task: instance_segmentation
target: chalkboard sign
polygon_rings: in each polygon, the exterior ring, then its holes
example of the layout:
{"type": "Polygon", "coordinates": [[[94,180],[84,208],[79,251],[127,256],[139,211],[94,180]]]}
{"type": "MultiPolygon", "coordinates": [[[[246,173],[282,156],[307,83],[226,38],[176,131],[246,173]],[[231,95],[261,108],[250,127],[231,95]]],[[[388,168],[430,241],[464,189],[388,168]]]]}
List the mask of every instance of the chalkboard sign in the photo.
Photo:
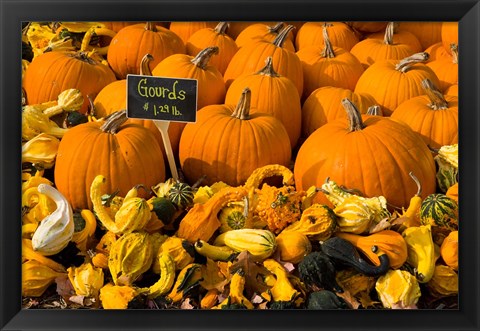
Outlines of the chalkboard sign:
{"type": "Polygon", "coordinates": [[[129,74],[127,77],[127,117],[132,118],[179,122],[196,122],[197,98],[197,80],[193,79],[173,78],[133,75],[129,74]]]}

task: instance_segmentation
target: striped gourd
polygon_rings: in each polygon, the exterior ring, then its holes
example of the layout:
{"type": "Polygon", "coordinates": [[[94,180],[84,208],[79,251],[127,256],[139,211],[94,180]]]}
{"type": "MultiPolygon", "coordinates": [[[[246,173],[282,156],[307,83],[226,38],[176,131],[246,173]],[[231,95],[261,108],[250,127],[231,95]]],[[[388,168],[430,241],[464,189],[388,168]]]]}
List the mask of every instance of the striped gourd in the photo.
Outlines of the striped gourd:
{"type": "Polygon", "coordinates": [[[423,225],[429,225],[443,227],[452,230],[458,230],[458,205],[456,201],[441,193],[436,194],[432,194],[426,197],[422,203],[420,211],[420,220],[423,225]]]}
{"type": "Polygon", "coordinates": [[[194,193],[191,186],[185,183],[177,182],[170,188],[167,194],[167,198],[175,205],[180,209],[185,209],[193,204],[194,193]]]}
{"type": "Polygon", "coordinates": [[[277,245],[275,236],[271,231],[263,229],[239,229],[225,232],[217,237],[214,244],[217,245],[225,245],[239,252],[244,251],[248,251],[254,258],[262,260],[272,255],[275,250],[277,245]]]}

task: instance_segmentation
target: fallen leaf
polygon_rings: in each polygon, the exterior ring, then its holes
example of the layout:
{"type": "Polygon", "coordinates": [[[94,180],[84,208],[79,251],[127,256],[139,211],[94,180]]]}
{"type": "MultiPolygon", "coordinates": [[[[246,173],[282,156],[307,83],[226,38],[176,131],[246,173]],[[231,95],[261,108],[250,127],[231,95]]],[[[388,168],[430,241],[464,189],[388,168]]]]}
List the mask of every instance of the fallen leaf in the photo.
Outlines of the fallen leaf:
{"type": "Polygon", "coordinates": [[[67,275],[62,275],[64,276],[60,276],[55,279],[55,282],[57,286],[56,291],[64,300],[68,301],[70,297],[76,294],[74,289],[67,275]]]}
{"type": "Polygon", "coordinates": [[[180,309],[192,309],[196,308],[191,304],[191,300],[192,299],[188,298],[186,299],[182,302],[182,303],[180,307],[182,308],[180,309]]]}
{"type": "Polygon", "coordinates": [[[347,304],[353,309],[358,309],[360,305],[360,304],[357,299],[353,296],[351,294],[349,291],[345,291],[342,293],[336,293],[336,295],[344,299],[347,304]]]}
{"type": "Polygon", "coordinates": [[[202,276],[203,280],[200,283],[201,286],[207,290],[216,289],[220,292],[224,292],[224,287],[228,284],[230,277],[225,276],[217,263],[211,259],[207,258],[206,265],[202,266],[202,276]]]}

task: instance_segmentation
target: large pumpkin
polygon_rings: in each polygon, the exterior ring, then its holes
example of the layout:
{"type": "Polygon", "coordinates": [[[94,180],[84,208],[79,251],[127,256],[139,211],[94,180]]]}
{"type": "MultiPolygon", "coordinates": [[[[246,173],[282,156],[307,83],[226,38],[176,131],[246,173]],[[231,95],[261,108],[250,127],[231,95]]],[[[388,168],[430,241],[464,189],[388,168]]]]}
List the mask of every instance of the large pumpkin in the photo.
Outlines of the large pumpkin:
{"type": "Polygon", "coordinates": [[[208,47],[217,46],[219,50],[217,56],[215,56],[210,60],[210,64],[216,67],[223,75],[231,59],[238,50],[238,47],[236,43],[226,32],[228,29],[229,24],[226,22],[221,22],[214,28],[204,28],[197,31],[191,35],[186,44],[187,54],[193,56],[197,55],[202,50],[208,47]]]}
{"type": "Polygon", "coordinates": [[[222,181],[232,186],[242,185],[255,169],[270,164],[277,164],[288,166],[291,155],[290,141],[286,130],[279,120],[268,114],[250,112],[251,91],[246,87],[237,105],[211,105],[200,110],[197,115],[197,122],[187,124],[181,136],[179,152],[180,164],[187,180],[191,183],[206,175],[205,184],[210,185],[218,181],[222,181]]]}
{"type": "MultiPolygon", "coordinates": [[[[53,51],[39,55],[30,63],[25,72],[23,80],[23,87],[25,91],[28,104],[37,104],[49,101],[57,100],[58,95],[65,90],[73,88],[80,90],[84,96],[88,95],[93,99],[103,87],[116,80],[115,76],[111,69],[104,63],[102,63],[101,58],[83,51],[73,54],[57,51],[53,51]]],[[[87,112],[89,104],[88,98],[84,97],[84,102],[80,111],[83,113],[87,112]]]]}
{"type": "Polygon", "coordinates": [[[453,44],[458,45],[458,43],[459,35],[458,37],[459,26],[458,22],[444,22],[442,23],[441,32],[441,40],[447,52],[451,54],[451,45],[453,44]]]}
{"type": "Polygon", "coordinates": [[[374,99],[370,95],[363,93],[355,93],[348,89],[336,87],[326,86],[317,89],[310,94],[303,104],[302,109],[302,135],[305,139],[317,129],[327,123],[339,118],[347,118],[347,115],[341,101],[345,98],[347,98],[353,102],[362,114],[366,114],[369,107],[374,106],[376,103],[374,99]]]}
{"type": "MultiPolygon", "coordinates": [[[[265,40],[273,42],[280,32],[285,26],[285,22],[280,22],[275,24],[270,25],[263,23],[256,23],[249,26],[242,30],[235,40],[235,41],[239,48],[253,41],[265,40]]],[[[285,48],[295,52],[294,40],[293,33],[288,35],[284,43],[285,48]]]]}
{"type": "Polygon", "coordinates": [[[346,24],[356,31],[357,31],[362,34],[366,34],[378,32],[384,30],[388,23],[387,22],[379,21],[380,22],[372,21],[354,21],[350,22],[346,22],[346,24]]]}
{"type": "Polygon", "coordinates": [[[286,129],[289,136],[292,148],[295,147],[300,136],[301,124],[301,102],[296,88],[292,81],[286,77],[277,74],[273,68],[273,59],[268,57],[264,68],[258,72],[253,74],[245,74],[235,79],[232,83],[227,92],[225,100],[225,104],[236,104],[240,98],[245,87],[249,87],[251,91],[251,103],[252,111],[249,113],[253,113],[253,109],[258,112],[271,114],[282,122],[286,129]]]}
{"type": "Polygon", "coordinates": [[[295,41],[296,50],[298,51],[304,48],[312,46],[320,46],[324,44],[324,35],[323,28],[327,28],[329,37],[332,45],[341,48],[345,50],[350,51],[355,44],[359,42],[359,40],[352,29],[346,24],[342,22],[307,22],[301,26],[301,27],[297,33],[295,41]]]}
{"type": "Polygon", "coordinates": [[[302,65],[304,81],[303,94],[303,99],[307,98],[311,92],[320,87],[327,86],[331,86],[344,88],[354,90],[357,82],[364,71],[363,67],[356,57],[349,52],[339,47],[334,47],[330,41],[327,27],[323,26],[324,39],[324,45],[320,46],[312,46],[303,48],[297,52],[298,57],[302,65]]]}
{"type": "MultiPolygon", "coordinates": [[[[412,33],[408,31],[398,29],[398,22],[389,22],[385,30],[391,30],[392,40],[393,43],[402,44],[408,45],[414,53],[420,52],[424,50],[422,47],[420,42],[416,36],[412,33]]],[[[387,31],[383,32],[379,32],[368,35],[367,38],[383,40],[385,39],[385,35],[387,31]]]]}
{"type": "Polygon", "coordinates": [[[394,22],[389,22],[383,35],[383,39],[378,38],[378,34],[375,34],[366,38],[355,45],[351,50],[351,52],[362,64],[366,68],[378,60],[400,60],[414,54],[415,52],[409,44],[397,41],[399,34],[395,34],[395,26],[394,22]]]}
{"type": "Polygon", "coordinates": [[[161,26],[157,26],[150,21],[145,24],[137,24],[126,27],[120,30],[112,40],[109,47],[107,55],[107,60],[118,79],[125,79],[128,74],[138,74],[142,57],[146,54],[151,54],[154,59],[151,66],[155,66],[165,58],[173,54],[180,53],[185,53],[185,46],[182,40],[173,32],[161,26]]]}
{"type": "Polygon", "coordinates": [[[450,59],[452,58],[452,56],[446,48],[444,47],[442,42],[438,42],[428,47],[425,51],[425,52],[429,54],[429,57],[426,63],[432,62],[432,61],[443,58],[450,59]]]}
{"type": "Polygon", "coordinates": [[[416,36],[422,46],[422,50],[425,50],[432,45],[441,42],[441,32],[442,22],[399,22],[399,30],[408,31],[416,36]]]}
{"type": "MultiPolygon", "coordinates": [[[[299,151],[296,160],[294,169],[295,181],[297,190],[305,190],[314,185],[319,188],[328,178],[350,189],[358,190],[368,197],[384,196],[390,205],[400,207],[408,207],[411,197],[417,193],[417,187],[407,173],[413,172],[422,184],[422,196],[425,197],[435,191],[436,186],[435,169],[435,163],[431,152],[421,138],[408,127],[388,118],[378,116],[362,115],[349,100],[345,98],[344,103],[349,119],[337,119],[319,128],[304,142],[299,151]]],[[[321,203],[330,204],[323,194],[317,194],[315,199],[321,203]]]]}
{"type": "Polygon", "coordinates": [[[303,89],[303,75],[301,62],[297,55],[284,47],[284,43],[288,35],[293,28],[293,25],[288,25],[280,32],[273,42],[265,40],[249,43],[239,49],[230,62],[225,72],[224,79],[228,89],[233,80],[243,74],[249,74],[257,72],[263,68],[266,57],[272,57],[274,65],[274,70],[279,74],[292,80],[301,96],[303,89]]]}
{"type": "Polygon", "coordinates": [[[428,59],[428,53],[417,53],[402,60],[387,60],[379,61],[371,65],[363,74],[358,81],[354,91],[357,93],[367,93],[373,96],[384,112],[385,116],[390,116],[391,114],[399,104],[413,97],[425,94],[421,86],[421,82],[428,77],[437,87],[439,85],[439,81],[436,75],[429,67],[422,63],[428,59]]]}
{"type": "Polygon", "coordinates": [[[192,35],[199,30],[206,28],[214,28],[218,22],[209,22],[203,21],[193,22],[185,22],[175,21],[170,23],[169,30],[173,32],[182,39],[182,41],[186,44],[191,35],[192,35]]]}
{"type": "MultiPolygon", "coordinates": [[[[148,188],[165,180],[165,168],[162,153],[159,146],[150,130],[135,124],[124,124],[126,119],[125,112],[117,112],[105,121],[98,121],[81,124],[69,129],[60,142],[57,155],[54,173],[54,181],[58,190],[63,194],[70,203],[73,209],[92,209],[92,203],[90,197],[90,187],[94,178],[100,174],[108,178],[107,192],[114,193],[117,189],[119,196],[124,196],[134,186],[141,184],[148,188]]],[[[146,196],[145,190],[139,190],[140,196],[146,196]]]]}
{"type": "Polygon", "coordinates": [[[414,131],[420,134],[428,146],[434,149],[438,149],[445,145],[452,145],[458,143],[458,97],[454,96],[445,95],[434,86],[431,81],[427,79],[421,83],[425,90],[425,94],[405,101],[396,108],[391,117],[408,125],[414,131]]]}

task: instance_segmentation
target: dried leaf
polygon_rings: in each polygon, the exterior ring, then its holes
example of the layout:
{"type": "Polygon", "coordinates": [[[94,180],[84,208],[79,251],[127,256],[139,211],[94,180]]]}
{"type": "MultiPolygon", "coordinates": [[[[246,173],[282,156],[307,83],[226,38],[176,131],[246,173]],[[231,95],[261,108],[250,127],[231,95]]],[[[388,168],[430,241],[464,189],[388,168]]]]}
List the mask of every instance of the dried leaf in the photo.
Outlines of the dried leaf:
{"type": "Polygon", "coordinates": [[[260,265],[255,262],[252,255],[247,251],[242,251],[237,257],[230,267],[230,271],[233,275],[239,268],[243,270],[245,274],[245,291],[247,297],[252,297],[256,294],[262,293],[268,290],[269,288],[263,281],[264,277],[271,274],[263,265],[260,265]]]}
{"type": "Polygon", "coordinates": [[[360,305],[359,301],[353,296],[351,294],[349,291],[345,291],[342,293],[336,293],[336,295],[344,299],[347,304],[353,309],[358,309],[360,305]]]}
{"type": "Polygon", "coordinates": [[[392,225],[390,222],[389,218],[384,218],[378,223],[374,223],[370,226],[369,233],[371,234],[387,229],[392,225]]]}
{"type": "Polygon", "coordinates": [[[186,299],[181,303],[181,307],[179,308],[184,309],[192,309],[196,308],[191,304],[191,300],[192,299],[188,298],[186,299]]]}
{"type": "Polygon", "coordinates": [[[65,276],[60,276],[55,279],[55,282],[57,286],[56,291],[64,300],[68,301],[70,297],[74,296],[76,294],[74,289],[67,275],[63,275],[65,276]]]}
{"type": "Polygon", "coordinates": [[[202,276],[203,280],[200,283],[201,286],[207,290],[216,289],[220,292],[223,292],[225,285],[227,285],[230,279],[230,276],[223,273],[218,263],[211,259],[207,258],[207,263],[202,268],[202,276]]]}

